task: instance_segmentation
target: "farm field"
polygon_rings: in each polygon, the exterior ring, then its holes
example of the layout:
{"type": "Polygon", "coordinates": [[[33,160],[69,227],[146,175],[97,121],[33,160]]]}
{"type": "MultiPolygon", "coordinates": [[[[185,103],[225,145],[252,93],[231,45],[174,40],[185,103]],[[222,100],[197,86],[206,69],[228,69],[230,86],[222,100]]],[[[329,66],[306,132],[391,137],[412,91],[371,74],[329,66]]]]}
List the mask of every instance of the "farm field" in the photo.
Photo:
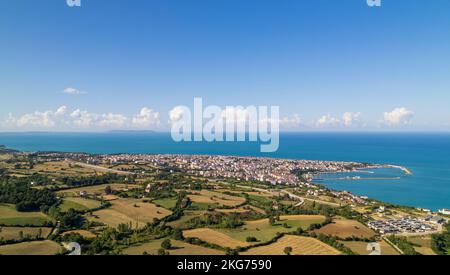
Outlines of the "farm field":
{"type": "Polygon", "coordinates": [[[218,192],[215,192],[207,190],[200,190],[202,191],[197,191],[192,194],[188,195],[192,202],[197,203],[209,204],[213,205],[226,206],[231,206],[233,207],[241,204],[245,202],[245,198],[234,196],[232,196],[218,192]]]}
{"type": "Polygon", "coordinates": [[[68,234],[79,234],[85,238],[89,239],[91,238],[95,238],[96,236],[95,234],[89,231],[85,230],[73,230],[71,231],[67,231],[61,234],[63,236],[67,235],[68,234]]]}
{"type": "Polygon", "coordinates": [[[106,195],[105,192],[105,187],[110,186],[112,190],[116,191],[120,191],[125,189],[126,188],[130,189],[142,187],[140,185],[134,184],[124,184],[116,183],[114,184],[105,184],[92,186],[88,186],[75,188],[59,191],[57,193],[58,195],[63,196],[79,196],[80,192],[84,191],[88,193],[88,194],[101,196],[102,195],[106,195]]]}
{"type": "Polygon", "coordinates": [[[32,238],[36,238],[40,233],[40,238],[45,238],[51,233],[52,229],[53,228],[47,227],[1,227],[0,225],[0,239],[7,240],[20,240],[20,232],[22,232],[24,237],[28,235],[32,238]]]}
{"type": "Polygon", "coordinates": [[[247,221],[241,228],[233,229],[215,229],[203,228],[185,231],[184,234],[185,237],[195,237],[207,242],[215,244],[224,247],[235,248],[239,246],[244,247],[260,242],[265,242],[274,238],[278,232],[283,233],[295,231],[299,227],[306,229],[310,224],[323,222],[326,218],[324,216],[316,215],[293,215],[289,216],[280,216],[280,221],[274,226],[270,225],[269,219],[264,219],[253,221],[247,221]],[[259,241],[254,243],[249,243],[246,241],[247,237],[254,237],[259,241]],[[288,229],[283,226],[284,222],[288,225],[288,229]]]}
{"type": "Polygon", "coordinates": [[[91,209],[95,209],[101,206],[101,202],[95,200],[78,197],[67,197],[69,198],[64,198],[63,202],[60,206],[60,210],[63,212],[67,212],[68,210],[72,208],[79,211],[83,211],[91,209]]]}
{"type": "Polygon", "coordinates": [[[99,173],[94,170],[87,168],[64,161],[59,162],[48,162],[41,164],[37,164],[32,168],[34,169],[28,170],[32,173],[44,173],[51,176],[52,175],[59,176],[63,175],[70,176],[76,176],[81,174],[86,175],[94,175],[99,173]]]}
{"type": "Polygon", "coordinates": [[[161,205],[159,206],[163,207],[167,209],[170,209],[176,206],[177,202],[177,199],[175,198],[166,198],[164,199],[158,199],[151,202],[155,204],[156,205],[161,205]]]}
{"type": "Polygon", "coordinates": [[[217,230],[231,237],[240,241],[246,241],[246,237],[253,237],[257,238],[259,242],[264,242],[268,241],[272,239],[276,236],[277,232],[284,233],[295,231],[299,227],[306,229],[312,224],[324,222],[326,217],[318,215],[292,215],[290,216],[280,216],[280,221],[276,222],[276,225],[272,226],[269,222],[269,219],[264,219],[253,221],[247,221],[242,228],[234,229],[219,229],[217,230]],[[283,226],[284,222],[288,225],[288,229],[283,226]]]}
{"type": "Polygon", "coordinates": [[[93,212],[91,216],[87,216],[88,220],[93,221],[100,222],[114,228],[123,223],[132,223],[133,226],[142,227],[148,222],[152,222],[154,218],[161,219],[171,214],[171,211],[161,207],[158,207],[151,203],[145,203],[139,200],[133,199],[119,199],[117,200],[111,201],[112,205],[110,208],[93,212]]]}
{"type": "MultiPolygon", "coordinates": [[[[172,243],[173,248],[167,251],[171,255],[223,255],[226,254],[222,251],[195,245],[190,244],[180,241],[175,240],[171,240],[171,245],[172,243]]],[[[162,239],[158,240],[155,240],[141,245],[129,247],[122,252],[127,255],[141,255],[145,252],[151,255],[156,255],[158,250],[161,248],[162,239]]]]}
{"type": "Polygon", "coordinates": [[[47,240],[45,241],[39,241],[27,242],[9,245],[0,246],[0,255],[54,255],[62,251],[62,247],[58,244],[52,241],[47,240]]]}
{"type": "Polygon", "coordinates": [[[7,204],[0,204],[0,225],[15,226],[24,226],[28,225],[39,226],[43,225],[47,222],[53,221],[52,219],[43,213],[39,212],[20,212],[16,211],[15,206],[7,204]]]}
{"type": "Polygon", "coordinates": [[[207,228],[201,228],[197,229],[189,230],[183,232],[183,236],[186,238],[197,238],[203,241],[223,247],[235,248],[238,247],[245,247],[249,245],[249,243],[237,240],[219,231],[207,228]]]}
{"type": "Polygon", "coordinates": [[[369,238],[375,236],[375,232],[366,226],[354,220],[350,220],[342,218],[334,218],[333,222],[319,229],[314,231],[314,232],[318,234],[322,234],[344,238],[352,237],[369,238]]]}
{"type": "Polygon", "coordinates": [[[174,221],[168,222],[167,225],[172,227],[175,228],[183,229],[187,229],[187,227],[186,223],[190,220],[194,218],[204,214],[206,212],[204,211],[184,211],[184,215],[179,219],[174,221]]]}
{"type": "Polygon", "coordinates": [[[413,247],[416,251],[417,252],[423,255],[436,255],[436,253],[432,250],[431,245],[431,236],[416,236],[414,237],[408,237],[408,241],[418,246],[413,247]]]}
{"type": "Polygon", "coordinates": [[[254,194],[249,194],[248,196],[250,200],[253,200],[260,203],[265,204],[270,204],[272,201],[272,199],[269,199],[271,198],[260,194],[258,194],[252,193],[254,194]]]}
{"type": "Polygon", "coordinates": [[[227,209],[215,209],[216,212],[228,214],[233,213],[240,213],[238,214],[246,213],[250,213],[254,211],[250,208],[244,207],[237,207],[239,208],[227,209]]]}
{"type": "MultiPolygon", "coordinates": [[[[360,255],[368,255],[371,253],[367,249],[368,242],[350,241],[338,241],[354,252],[360,255]]],[[[380,245],[382,255],[399,255],[399,252],[392,247],[387,243],[385,241],[382,241],[378,242],[380,245]]]]}
{"type": "Polygon", "coordinates": [[[245,252],[240,253],[240,255],[285,255],[284,251],[285,247],[292,247],[292,255],[337,255],[341,254],[338,250],[316,239],[308,237],[286,235],[281,238],[276,242],[272,244],[251,249],[245,252]]]}

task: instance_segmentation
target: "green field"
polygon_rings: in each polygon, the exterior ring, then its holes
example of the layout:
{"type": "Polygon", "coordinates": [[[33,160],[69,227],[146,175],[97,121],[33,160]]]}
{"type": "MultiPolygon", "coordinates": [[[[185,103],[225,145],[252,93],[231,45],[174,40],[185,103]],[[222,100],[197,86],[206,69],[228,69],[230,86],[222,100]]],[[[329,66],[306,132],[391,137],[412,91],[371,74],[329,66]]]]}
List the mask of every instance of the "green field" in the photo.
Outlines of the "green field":
{"type": "MultiPolygon", "coordinates": [[[[173,248],[167,251],[171,255],[222,255],[225,253],[218,250],[202,247],[203,246],[192,245],[181,241],[171,240],[171,245],[172,243],[173,248]]],[[[151,255],[157,255],[157,251],[161,248],[161,244],[163,239],[151,241],[144,244],[139,245],[130,247],[122,251],[125,255],[141,255],[145,252],[151,255]]]]}
{"type": "Polygon", "coordinates": [[[255,201],[259,203],[265,204],[269,204],[273,201],[272,200],[266,197],[250,194],[248,194],[248,198],[251,200],[255,201]]]}
{"type": "Polygon", "coordinates": [[[293,232],[298,228],[307,229],[311,224],[318,223],[322,223],[326,218],[322,216],[302,216],[298,215],[296,216],[282,216],[280,221],[279,221],[273,226],[269,224],[269,220],[267,219],[246,222],[244,226],[238,229],[219,229],[219,231],[237,240],[245,242],[248,237],[253,237],[257,238],[259,242],[264,242],[268,241],[272,239],[276,236],[277,232],[282,233],[293,232]],[[287,224],[287,228],[282,225],[287,224]]]}
{"type": "Polygon", "coordinates": [[[408,237],[408,241],[414,244],[414,249],[419,253],[423,255],[436,255],[432,248],[432,243],[431,236],[416,236],[414,237],[408,237]]]}
{"type": "Polygon", "coordinates": [[[191,209],[199,210],[203,210],[214,209],[220,206],[217,204],[208,203],[204,202],[192,202],[190,206],[191,209]]]}
{"type": "Polygon", "coordinates": [[[206,212],[202,211],[184,211],[184,215],[180,218],[174,221],[168,222],[167,225],[173,227],[173,228],[186,229],[188,228],[187,223],[194,218],[202,215],[206,212]]]}
{"type": "Polygon", "coordinates": [[[16,210],[14,205],[4,204],[0,204],[0,225],[13,226],[24,226],[28,225],[37,226],[41,226],[48,222],[52,221],[52,219],[43,213],[39,212],[19,212],[16,210]]]}
{"type": "Polygon", "coordinates": [[[62,203],[59,207],[62,212],[66,212],[70,209],[72,209],[80,211],[86,211],[86,210],[99,208],[101,206],[101,202],[99,201],[77,197],[70,197],[68,198],[64,198],[63,202],[62,203]]]}
{"type": "MultiPolygon", "coordinates": [[[[371,252],[367,250],[367,247],[369,243],[365,242],[355,241],[338,241],[354,252],[360,255],[367,255],[371,252]]],[[[381,254],[384,255],[399,255],[399,252],[392,247],[387,243],[384,241],[379,241],[381,242],[377,242],[380,244],[381,254]]]]}
{"type": "Polygon", "coordinates": [[[170,210],[171,209],[175,207],[177,203],[177,199],[175,198],[167,198],[163,199],[158,199],[151,202],[153,203],[160,206],[170,210]]]}

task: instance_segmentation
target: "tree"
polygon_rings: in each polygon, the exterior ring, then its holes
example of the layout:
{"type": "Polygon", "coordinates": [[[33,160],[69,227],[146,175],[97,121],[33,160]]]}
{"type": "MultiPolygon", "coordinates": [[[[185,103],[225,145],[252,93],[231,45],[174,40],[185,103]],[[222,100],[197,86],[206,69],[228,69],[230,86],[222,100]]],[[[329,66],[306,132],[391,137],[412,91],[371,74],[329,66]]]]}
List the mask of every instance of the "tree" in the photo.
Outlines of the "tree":
{"type": "Polygon", "coordinates": [[[269,224],[273,226],[274,224],[275,226],[276,220],[273,216],[272,216],[270,216],[269,219],[269,224]]]}
{"type": "Polygon", "coordinates": [[[157,254],[162,256],[167,255],[169,255],[168,251],[167,253],[163,248],[160,248],[157,253],[157,254]]]}
{"type": "Polygon", "coordinates": [[[83,216],[75,211],[74,209],[70,209],[65,213],[59,213],[57,216],[61,222],[61,226],[68,228],[79,228],[84,224],[85,220],[83,216]]]}
{"type": "Polygon", "coordinates": [[[168,250],[172,248],[172,245],[170,240],[169,239],[165,239],[161,244],[161,248],[165,250],[168,250]]]}
{"type": "Polygon", "coordinates": [[[122,223],[118,225],[117,229],[119,232],[120,233],[129,233],[131,231],[131,227],[130,224],[122,223]]]}
{"type": "Polygon", "coordinates": [[[258,239],[256,237],[250,236],[246,238],[246,241],[249,242],[258,242],[258,239]]]}
{"type": "Polygon", "coordinates": [[[112,194],[112,190],[111,185],[110,187],[109,185],[105,187],[105,192],[107,195],[112,194]]]}
{"type": "Polygon", "coordinates": [[[293,249],[291,248],[293,247],[285,247],[284,249],[284,253],[287,255],[291,255],[293,249]]]}
{"type": "Polygon", "coordinates": [[[172,235],[175,240],[183,240],[184,238],[183,234],[181,229],[177,228],[176,230],[175,228],[173,235],[172,235]]]}

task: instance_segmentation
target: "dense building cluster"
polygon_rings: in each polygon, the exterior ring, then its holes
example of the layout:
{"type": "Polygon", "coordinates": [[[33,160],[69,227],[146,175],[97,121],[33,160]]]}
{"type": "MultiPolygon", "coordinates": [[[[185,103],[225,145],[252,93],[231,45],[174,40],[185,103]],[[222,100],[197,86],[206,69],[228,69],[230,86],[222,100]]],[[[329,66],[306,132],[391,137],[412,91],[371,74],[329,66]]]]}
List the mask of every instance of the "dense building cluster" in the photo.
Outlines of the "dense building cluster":
{"type": "Polygon", "coordinates": [[[372,221],[368,223],[369,227],[383,234],[389,234],[412,233],[420,233],[431,232],[437,230],[437,226],[445,221],[444,219],[438,216],[433,216],[431,217],[427,217],[420,219],[413,217],[405,217],[397,219],[392,219],[380,221],[372,221]]]}
{"type": "Polygon", "coordinates": [[[119,155],[109,155],[93,156],[86,160],[92,163],[106,163],[110,164],[147,162],[159,168],[170,167],[176,168],[188,173],[205,177],[224,178],[231,178],[239,180],[268,182],[274,185],[279,184],[297,185],[301,182],[310,180],[312,178],[305,176],[301,181],[292,171],[299,169],[307,171],[336,172],[350,171],[357,167],[361,166],[361,164],[350,162],[324,161],[298,160],[246,157],[224,156],[186,155],[140,155],[123,154],[119,155]]]}

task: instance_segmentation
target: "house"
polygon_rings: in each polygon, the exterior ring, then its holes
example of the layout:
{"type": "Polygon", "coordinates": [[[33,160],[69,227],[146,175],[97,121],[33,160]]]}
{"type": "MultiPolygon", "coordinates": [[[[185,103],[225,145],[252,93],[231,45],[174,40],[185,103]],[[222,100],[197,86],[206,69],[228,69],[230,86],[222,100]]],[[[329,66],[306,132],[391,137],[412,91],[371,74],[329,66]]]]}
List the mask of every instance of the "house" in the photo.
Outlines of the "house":
{"type": "Polygon", "coordinates": [[[152,184],[148,183],[150,184],[147,184],[145,191],[146,193],[150,193],[151,192],[153,188],[152,184]]]}
{"type": "Polygon", "coordinates": [[[440,212],[439,213],[443,214],[444,215],[450,215],[450,209],[442,209],[438,211],[440,212]]]}
{"type": "Polygon", "coordinates": [[[443,217],[437,216],[435,216],[431,218],[430,221],[431,222],[437,224],[442,224],[446,221],[445,220],[443,217]]]}

